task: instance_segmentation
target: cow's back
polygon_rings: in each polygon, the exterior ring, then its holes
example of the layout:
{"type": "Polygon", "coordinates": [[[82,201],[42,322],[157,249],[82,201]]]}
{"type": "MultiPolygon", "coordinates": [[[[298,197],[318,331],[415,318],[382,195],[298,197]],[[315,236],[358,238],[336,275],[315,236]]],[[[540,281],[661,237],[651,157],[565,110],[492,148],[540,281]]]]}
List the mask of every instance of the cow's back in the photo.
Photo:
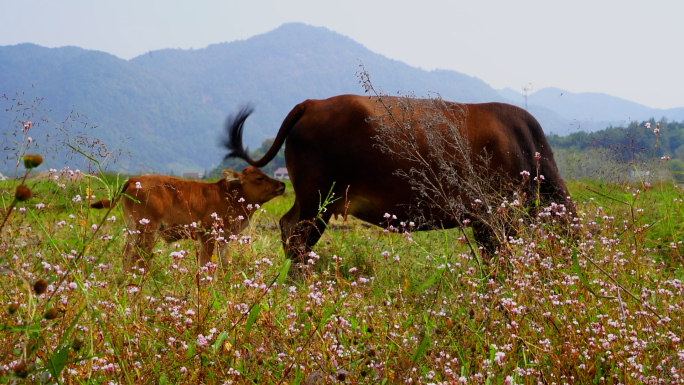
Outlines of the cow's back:
{"type": "MultiPolygon", "coordinates": [[[[406,161],[399,153],[403,151],[416,151],[425,159],[429,159],[434,150],[419,125],[414,126],[418,131],[415,149],[394,145],[394,154],[383,153],[379,145],[377,125],[381,121],[386,126],[394,124],[385,109],[389,106],[395,119],[409,119],[401,109],[404,98],[384,97],[380,103],[374,98],[351,95],[343,95],[323,100],[308,100],[295,107],[304,111],[290,132],[286,142],[285,157],[295,192],[302,201],[312,200],[320,203],[334,183],[339,197],[348,202],[348,206],[338,202],[332,209],[339,214],[351,214],[376,225],[385,212],[407,217],[410,204],[415,204],[420,197],[405,178],[395,175],[398,169],[407,170],[420,165],[406,161]]],[[[536,166],[535,153],[541,153],[540,173],[544,174],[550,188],[547,195],[564,198],[567,193],[556,168],[552,153],[539,124],[529,113],[517,107],[500,103],[466,104],[444,102],[444,114],[467,135],[473,162],[478,163],[482,171],[493,176],[503,175],[513,182],[521,181],[520,172],[527,171],[534,175],[536,166]],[[489,164],[483,165],[479,159],[489,158],[489,164]]],[[[430,114],[430,108],[420,104],[433,102],[413,98],[412,114],[430,114]]],[[[446,226],[456,225],[455,219],[443,218],[446,226]]]]}
{"type": "Polygon", "coordinates": [[[204,183],[182,180],[177,178],[161,175],[146,175],[141,177],[131,178],[124,193],[136,200],[123,198],[124,212],[129,225],[134,225],[144,219],[151,221],[150,226],[162,227],[181,226],[196,222],[208,222],[211,212],[222,212],[219,203],[225,204],[225,196],[222,199],[215,183],[204,183]]]}

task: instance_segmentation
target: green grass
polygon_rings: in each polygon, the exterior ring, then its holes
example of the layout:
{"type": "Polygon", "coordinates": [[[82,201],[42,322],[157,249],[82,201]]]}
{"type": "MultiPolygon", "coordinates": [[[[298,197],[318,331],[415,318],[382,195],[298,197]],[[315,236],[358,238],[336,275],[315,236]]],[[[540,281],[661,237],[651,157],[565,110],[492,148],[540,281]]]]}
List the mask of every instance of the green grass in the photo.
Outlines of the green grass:
{"type": "MultiPolygon", "coordinates": [[[[550,383],[613,383],[680,382],[684,365],[683,316],[681,191],[665,181],[649,187],[569,181],[569,189],[579,205],[580,219],[571,238],[548,218],[524,225],[499,254],[480,264],[467,247],[461,229],[413,233],[410,237],[353,220],[334,220],[315,249],[313,268],[293,279],[281,274],[286,264],[276,223],[292,204],[292,191],[264,205],[241,236],[249,236],[252,242],[228,242],[228,264],[201,269],[194,260],[199,246],[192,239],[170,244],[158,243],[148,271],[122,272],[122,250],[126,238],[119,208],[110,213],[89,209],[85,198],[89,191],[98,198],[108,195],[98,180],[60,175],[57,180],[28,179],[35,196],[11,212],[0,241],[0,291],[3,307],[0,323],[0,377],[3,382],[37,383],[56,380],[69,384],[104,383],[302,383],[316,371],[345,383],[550,383]],[[32,284],[42,278],[50,284],[45,294],[35,294],[32,284]],[[56,319],[44,319],[50,308],[58,309],[56,319]]],[[[7,214],[18,180],[1,184],[3,214],[7,214]]]]}

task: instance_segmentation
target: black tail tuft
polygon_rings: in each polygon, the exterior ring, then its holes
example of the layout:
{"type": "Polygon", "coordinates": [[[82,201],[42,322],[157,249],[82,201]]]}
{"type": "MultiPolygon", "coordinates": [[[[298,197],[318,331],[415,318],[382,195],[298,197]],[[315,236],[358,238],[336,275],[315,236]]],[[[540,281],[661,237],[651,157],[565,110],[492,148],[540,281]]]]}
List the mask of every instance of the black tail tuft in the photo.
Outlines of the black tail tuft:
{"type": "Polygon", "coordinates": [[[222,141],[222,145],[228,149],[229,153],[223,158],[226,159],[236,157],[249,161],[249,152],[248,148],[245,148],[243,144],[243,129],[245,121],[249,115],[253,112],[253,106],[245,106],[237,114],[229,117],[226,122],[226,135],[222,141]]]}

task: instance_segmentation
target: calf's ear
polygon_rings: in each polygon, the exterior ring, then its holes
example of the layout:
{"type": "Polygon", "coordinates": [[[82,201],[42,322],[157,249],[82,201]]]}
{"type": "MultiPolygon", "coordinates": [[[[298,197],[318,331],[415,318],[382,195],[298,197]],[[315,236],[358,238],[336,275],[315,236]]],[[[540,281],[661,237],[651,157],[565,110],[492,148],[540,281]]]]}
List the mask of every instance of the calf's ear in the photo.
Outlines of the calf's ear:
{"type": "Polygon", "coordinates": [[[240,174],[233,170],[229,170],[227,169],[222,171],[222,175],[226,178],[226,181],[230,182],[234,182],[241,183],[240,174]]]}

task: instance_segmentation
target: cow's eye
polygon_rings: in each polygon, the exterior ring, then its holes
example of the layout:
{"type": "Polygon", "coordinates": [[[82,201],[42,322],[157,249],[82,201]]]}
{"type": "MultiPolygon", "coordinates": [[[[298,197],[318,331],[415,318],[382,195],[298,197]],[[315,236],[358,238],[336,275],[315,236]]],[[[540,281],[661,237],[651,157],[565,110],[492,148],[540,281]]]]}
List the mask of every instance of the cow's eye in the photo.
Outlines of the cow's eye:
{"type": "Polygon", "coordinates": [[[258,177],[257,180],[258,181],[263,181],[266,179],[262,177],[258,177]]]}

